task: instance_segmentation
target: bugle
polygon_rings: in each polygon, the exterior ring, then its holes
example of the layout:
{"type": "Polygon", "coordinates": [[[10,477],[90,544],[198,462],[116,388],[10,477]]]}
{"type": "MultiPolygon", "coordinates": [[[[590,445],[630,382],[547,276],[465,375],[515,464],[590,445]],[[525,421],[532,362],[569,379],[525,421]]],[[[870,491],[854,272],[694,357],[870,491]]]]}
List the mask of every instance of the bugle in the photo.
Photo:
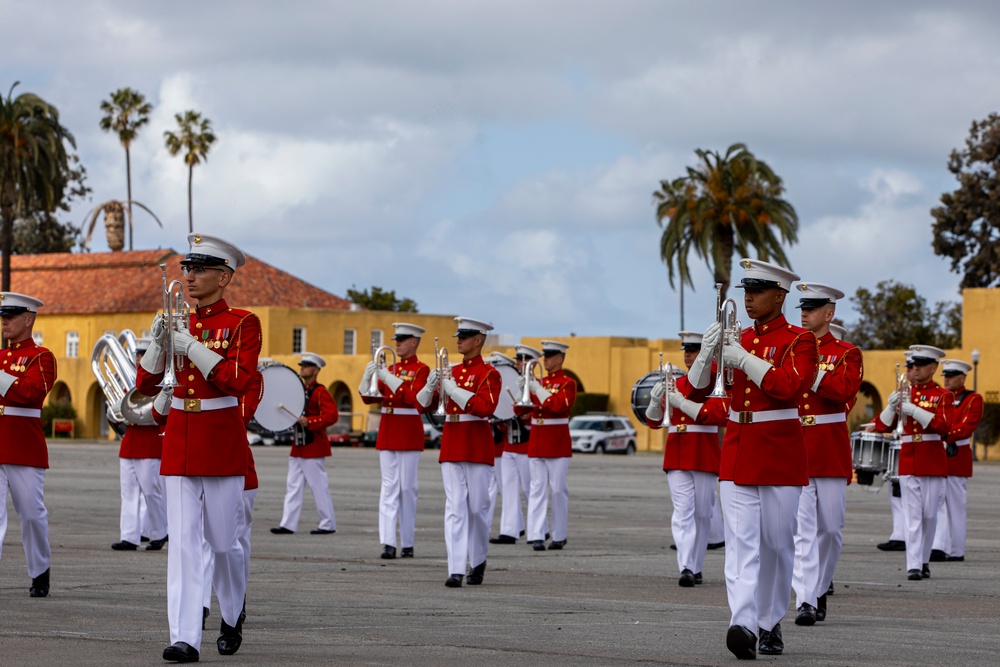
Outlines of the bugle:
{"type": "Polygon", "coordinates": [[[673,372],[674,368],[670,362],[664,364],[662,351],[661,353],[659,365],[660,381],[663,383],[665,391],[664,395],[665,399],[665,405],[660,424],[660,428],[669,427],[671,420],[671,406],[669,402],[669,394],[676,391],[676,379],[673,372]]]}
{"type": "Polygon", "coordinates": [[[373,352],[373,361],[376,367],[376,371],[372,376],[367,394],[368,397],[380,397],[381,394],[378,388],[378,380],[377,371],[382,368],[388,368],[386,355],[391,353],[393,357],[393,365],[396,365],[398,360],[394,349],[388,346],[382,346],[377,348],[373,352]]]}
{"type": "Polygon", "coordinates": [[[532,407],[530,384],[531,380],[540,381],[540,377],[535,374],[534,370],[539,364],[538,360],[530,359],[524,362],[522,374],[524,384],[520,399],[514,404],[519,407],[532,407]]]}
{"type": "Polygon", "coordinates": [[[450,374],[451,370],[451,366],[449,360],[447,348],[439,348],[437,336],[435,339],[435,368],[438,373],[438,381],[436,389],[439,402],[433,416],[442,418],[446,416],[446,410],[445,408],[446,398],[443,391],[443,382],[446,372],[450,374]]]}
{"type": "Polygon", "coordinates": [[[905,372],[900,373],[900,365],[896,364],[896,391],[899,396],[899,401],[897,405],[897,422],[894,433],[897,438],[902,437],[905,432],[906,415],[903,411],[903,404],[911,402],[911,388],[909,379],[905,372]]]}
{"type": "Polygon", "coordinates": [[[185,362],[185,356],[176,354],[172,335],[174,331],[181,331],[188,332],[190,327],[190,308],[186,301],[184,284],[180,280],[167,281],[167,264],[159,264],[162,272],[163,290],[163,316],[164,320],[163,339],[160,344],[161,349],[165,351],[166,362],[163,379],[156,385],[162,388],[179,386],[176,376],[176,367],[183,367],[185,362]]]}
{"type": "Polygon", "coordinates": [[[738,344],[743,329],[737,318],[737,307],[735,301],[730,298],[722,302],[721,295],[722,283],[716,283],[717,295],[717,321],[721,327],[720,340],[715,354],[717,371],[714,388],[709,397],[714,398],[723,398],[727,397],[725,385],[734,383],[734,368],[725,364],[723,351],[724,346],[738,344]]]}

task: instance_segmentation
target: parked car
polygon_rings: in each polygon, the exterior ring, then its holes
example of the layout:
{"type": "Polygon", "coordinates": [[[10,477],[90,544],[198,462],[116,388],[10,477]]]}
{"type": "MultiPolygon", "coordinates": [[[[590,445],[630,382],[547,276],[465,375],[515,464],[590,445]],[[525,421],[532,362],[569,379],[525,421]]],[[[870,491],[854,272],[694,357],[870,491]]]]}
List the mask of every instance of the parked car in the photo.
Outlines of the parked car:
{"type": "Polygon", "coordinates": [[[620,415],[604,413],[588,413],[571,418],[569,424],[573,452],[604,454],[609,453],[635,454],[636,449],[636,431],[629,419],[620,415]]]}
{"type": "Polygon", "coordinates": [[[422,416],[425,444],[425,448],[440,448],[442,431],[439,427],[435,426],[431,421],[429,417],[426,413],[422,413],[421,418],[422,416]]]}

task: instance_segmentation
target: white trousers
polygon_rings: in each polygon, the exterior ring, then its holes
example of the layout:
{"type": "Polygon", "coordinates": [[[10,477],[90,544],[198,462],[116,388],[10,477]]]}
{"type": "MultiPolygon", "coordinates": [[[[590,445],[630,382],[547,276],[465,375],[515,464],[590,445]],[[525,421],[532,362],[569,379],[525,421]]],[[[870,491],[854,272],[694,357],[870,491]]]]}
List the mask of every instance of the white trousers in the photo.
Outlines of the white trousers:
{"type": "Polygon", "coordinates": [[[842,548],[842,533],[845,521],[847,480],[843,478],[810,478],[808,485],[803,488],[799,498],[797,517],[797,530],[795,534],[795,558],[793,572],[792,587],[796,595],[796,608],[805,602],[816,608],[818,598],[826,593],[833,578],[842,548]]]}
{"type": "Polygon", "coordinates": [[[673,508],[671,523],[672,534],[677,550],[678,571],[689,570],[694,573],[701,573],[707,548],[717,478],[716,474],[699,471],[679,470],[669,470],[667,476],[673,508]]]}
{"type": "Polygon", "coordinates": [[[205,477],[165,476],[164,482],[166,491],[168,528],[170,543],[168,551],[167,596],[171,644],[181,640],[200,651],[202,615],[206,568],[202,542],[207,540],[215,557],[213,584],[219,603],[221,616],[229,626],[236,626],[244,599],[246,584],[246,567],[244,550],[240,540],[240,530],[244,521],[243,492],[244,476],[205,477]]]}
{"type": "Polygon", "coordinates": [[[292,531],[297,531],[303,505],[304,485],[308,485],[313,496],[320,521],[318,528],[324,530],[336,530],[336,523],[334,509],[329,489],[329,484],[324,458],[311,458],[289,457],[289,464],[283,514],[280,526],[292,531]]]}
{"type": "Polygon", "coordinates": [[[802,486],[741,486],[729,481],[721,481],[720,490],[725,522],[726,540],[725,569],[728,599],[731,612],[731,625],[740,625],[754,632],[759,628],[770,631],[785,616],[790,601],[797,505],[802,486]]]}
{"type": "Polygon", "coordinates": [[[947,556],[960,557],[964,556],[966,537],[967,483],[967,477],[950,476],[946,478],[945,487],[945,500],[938,513],[938,521],[933,543],[933,549],[942,550],[947,556]]]}
{"type": "Polygon", "coordinates": [[[381,474],[381,488],[379,510],[379,533],[381,545],[397,546],[396,533],[397,519],[399,526],[400,546],[409,548],[414,546],[416,514],[419,487],[418,474],[420,451],[405,451],[379,450],[379,455],[381,474]]]}
{"type": "MultiPolygon", "coordinates": [[[[245,577],[247,588],[249,583],[250,557],[250,534],[252,526],[252,514],[258,489],[243,490],[243,521],[239,528],[239,541],[244,550],[245,577]]],[[[211,607],[211,597],[215,560],[214,553],[207,540],[202,539],[202,550],[204,569],[203,596],[203,605],[206,609],[211,607]]]]}
{"type": "Polygon", "coordinates": [[[9,489],[13,506],[20,519],[22,541],[29,576],[35,578],[49,569],[51,555],[48,534],[47,510],[44,504],[44,480],[45,470],[41,468],[8,464],[0,464],[0,556],[8,524],[6,496],[9,489]]]}
{"type": "Polygon", "coordinates": [[[906,535],[906,554],[907,570],[920,569],[924,563],[928,563],[936,529],[939,509],[944,500],[945,477],[928,476],[900,475],[902,498],[902,512],[906,535]]]}
{"type": "Polygon", "coordinates": [[[491,531],[494,518],[497,498],[501,491],[502,483],[501,457],[494,457],[493,475],[490,480],[488,492],[489,496],[488,525],[491,531]]]}
{"type": "Polygon", "coordinates": [[[709,532],[708,543],[713,544],[721,543],[725,541],[725,532],[723,522],[723,513],[721,507],[721,502],[718,497],[718,489],[716,484],[716,488],[713,492],[712,497],[712,514],[709,532]]]}
{"type": "Polygon", "coordinates": [[[530,469],[529,459],[526,453],[518,453],[505,451],[500,459],[502,488],[501,493],[501,505],[500,534],[518,538],[525,529],[525,521],[521,501],[521,494],[523,493],[526,506],[530,491],[530,469]]]}
{"type": "Polygon", "coordinates": [[[568,487],[567,483],[569,458],[539,458],[531,457],[529,461],[530,469],[530,488],[528,502],[528,541],[544,540],[549,493],[551,489],[552,514],[551,519],[551,536],[553,541],[566,541],[568,526],[568,487]]]}
{"type": "Polygon", "coordinates": [[[160,466],[160,459],[155,458],[137,459],[120,458],[120,487],[121,491],[120,540],[138,545],[143,534],[143,528],[147,529],[146,535],[154,540],[161,540],[167,535],[166,504],[161,485],[160,466]],[[143,503],[146,508],[146,522],[144,526],[142,510],[143,503]]]}
{"type": "Polygon", "coordinates": [[[446,500],[445,504],[444,527],[449,574],[465,574],[468,566],[475,567],[486,561],[489,541],[489,485],[493,475],[492,467],[486,464],[463,462],[459,463],[443,462],[441,468],[446,500]]]}
{"type": "Polygon", "coordinates": [[[892,532],[889,539],[902,542],[906,540],[906,532],[903,519],[902,502],[902,498],[892,495],[890,486],[890,501],[892,517],[892,532]]]}

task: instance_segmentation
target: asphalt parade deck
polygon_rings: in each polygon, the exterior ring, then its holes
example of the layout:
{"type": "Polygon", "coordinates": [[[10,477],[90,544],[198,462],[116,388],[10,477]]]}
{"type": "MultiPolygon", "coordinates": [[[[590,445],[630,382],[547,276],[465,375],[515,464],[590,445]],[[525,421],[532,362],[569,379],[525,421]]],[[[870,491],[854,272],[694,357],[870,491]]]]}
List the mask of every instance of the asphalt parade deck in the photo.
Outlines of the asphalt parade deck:
{"type": "MultiPolygon", "coordinates": [[[[681,589],[669,526],[670,498],[658,455],[574,457],[570,469],[570,519],[567,548],[537,553],[525,545],[491,545],[484,586],[446,589],[442,484],[435,450],[422,455],[415,559],[381,560],[378,532],[379,459],[373,449],[336,449],[327,464],[337,519],[336,535],[309,535],[317,520],[308,490],[298,533],[284,537],[268,532],[281,518],[288,448],[254,447],[261,484],[256,504],[251,572],[243,648],[233,657],[220,656],[214,647],[220,617],[214,604],[202,645],[201,662],[234,665],[530,665],[534,666],[733,665],[738,662],[724,647],[729,616],[723,572],[724,550],[708,552],[702,586],[681,589]]],[[[109,546],[118,539],[119,494],[117,445],[110,443],[51,444],[46,489],[52,551],[52,589],[48,599],[29,599],[19,520],[8,502],[9,524],[0,567],[0,665],[103,664],[158,665],[169,637],[166,616],[166,552],[114,552],[109,546]]],[[[1000,656],[1000,465],[978,463],[969,485],[969,536],[965,563],[931,563],[932,579],[916,582],[906,580],[904,553],[876,550],[892,528],[886,487],[878,495],[856,485],[849,487],[844,546],[826,621],[813,627],[795,627],[793,609],[782,623],[785,655],[757,659],[789,665],[996,665],[1000,656]]]]}

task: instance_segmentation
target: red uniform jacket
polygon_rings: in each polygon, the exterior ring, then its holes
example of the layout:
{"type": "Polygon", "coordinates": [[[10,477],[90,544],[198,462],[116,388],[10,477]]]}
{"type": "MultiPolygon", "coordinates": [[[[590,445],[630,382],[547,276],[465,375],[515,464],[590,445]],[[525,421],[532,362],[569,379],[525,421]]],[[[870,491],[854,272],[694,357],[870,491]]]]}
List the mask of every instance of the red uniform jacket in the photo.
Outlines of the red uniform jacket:
{"type": "Polygon", "coordinates": [[[325,429],[337,422],[339,416],[336,404],[326,387],[314,381],[307,389],[309,395],[304,414],[308,421],[308,429],[313,435],[313,440],[309,444],[291,447],[290,456],[302,458],[323,458],[331,455],[331,448],[329,439],[325,429]]]}
{"type": "Polygon", "coordinates": [[[733,378],[731,412],[722,447],[719,478],[743,485],[808,485],[808,473],[803,429],[797,416],[799,399],[812,383],[816,374],[818,358],[816,337],[808,330],[789,324],[782,314],[772,321],[744,329],[740,343],[748,352],[772,364],[759,387],[738,368],[734,369],[733,378]],[[751,421],[754,414],[777,410],[791,410],[791,417],[770,421],[751,421]],[[748,424],[732,419],[733,411],[743,415],[748,424]]]}
{"type": "MultiPolygon", "coordinates": [[[[262,400],[263,390],[263,379],[261,371],[256,369],[256,375],[247,391],[240,399],[240,406],[244,427],[248,425],[253,418],[256,410],[262,400]]],[[[253,490],[259,488],[259,480],[255,468],[255,460],[248,442],[247,451],[247,471],[245,477],[244,490],[253,490]]]]}
{"type": "MultiPolygon", "coordinates": [[[[667,436],[664,452],[663,469],[667,471],[672,470],[690,470],[718,474],[720,461],[720,449],[718,427],[726,424],[728,420],[729,399],[706,398],[695,421],[679,409],[671,408],[670,431],[667,436]]],[[[686,376],[676,379],[677,390],[691,401],[694,389],[686,376]]],[[[661,424],[647,419],[647,424],[650,428],[657,429],[661,428],[661,424]]],[[[666,395],[661,400],[661,409],[666,409],[666,395]]]]}
{"type": "MultiPolygon", "coordinates": [[[[933,476],[948,476],[948,465],[944,438],[948,436],[954,410],[954,395],[933,382],[913,385],[911,389],[911,400],[916,406],[934,413],[934,417],[925,430],[912,416],[905,419],[904,438],[908,436],[913,439],[900,445],[898,475],[933,476]],[[934,439],[926,440],[922,437],[929,434],[939,436],[934,439]]],[[[879,417],[875,419],[875,428],[876,432],[890,432],[898,419],[894,418],[892,424],[885,425],[879,417]]]]}
{"type": "MultiPolygon", "coordinates": [[[[241,397],[250,389],[256,375],[261,344],[261,327],[258,318],[249,311],[229,308],[224,299],[206,306],[200,306],[191,313],[190,331],[197,340],[221,355],[222,359],[212,370],[207,379],[188,359],[176,372],[179,385],[175,390],[174,399],[207,399],[228,396],[241,397]]],[[[241,409],[237,406],[191,413],[173,407],[169,412],[163,446],[160,474],[198,476],[245,476],[247,468],[247,437],[241,409]]],[[[147,395],[156,395],[163,373],[151,374],[139,367],[137,379],[138,390],[147,395]]]]}
{"type": "Polygon", "coordinates": [[[955,395],[953,419],[946,441],[959,443],[958,454],[952,457],[948,457],[948,476],[971,477],[973,472],[973,463],[970,442],[971,437],[981,420],[983,412],[983,399],[980,394],[969,391],[963,395],[966,391],[963,385],[955,395]]]}
{"type": "MultiPolygon", "coordinates": [[[[16,378],[4,397],[0,397],[0,406],[27,409],[41,410],[44,399],[55,383],[57,375],[55,358],[48,349],[37,346],[32,339],[12,344],[0,355],[0,369],[16,378]]],[[[20,465],[48,469],[47,447],[40,417],[16,416],[5,413],[0,419],[0,464],[20,465]]]]}
{"type": "Polygon", "coordinates": [[[366,404],[381,403],[383,411],[380,421],[376,445],[376,450],[409,451],[420,451],[424,450],[425,440],[422,420],[419,413],[424,410],[416,400],[416,394],[426,386],[430,368],[413,355],[389,367],[389,372],[403,380],[403,383],[394,394],[381,381],[377,384],[382,397],[369,397],[362,395],[362,401],[366,404]],[[394,411],[401,408],[406,411],[417,410],[417,414],[398,414],[394,411]]]}
{"type": "Polygon", "coordinates": [[[119,457],[125,459],[161,459],[163,436],[163,428],[160,424],[148,425],[138,425],[128,424],[121,442],[119,457]]]}
{"type": "Polygon", "coordinates": [[[467,462],[494,465],[494,444],[492,430],[489,420],[497,406],[502,385],[502,379],[498,371],[483,361],[480,354],[471,359],[465,360],[452,368],[452,377],[460,388],[473,392],[464,410],[448,397],[445,408],[446,414],[441,443],[439,462],[467,462]],[[465,415],[479,418],[463,421],[459,419],[465,415]]]}
{"type": "Polygon", "coordinates": [[[541,381],[541,386],[552,394],[541,404],[536,395],[531,395],[534,408],[514,408],[519,415],[530,412],[532,430],[528,450],[529,457],[538,458],[564,458],[572,456],[572,443],[568,423],[554,424],[544,423],[551,419],[568,419],[571,408],[575,402],[577,390],[576,382],[563,371],[559,370],[544,377],[541,381]]]}
{"type": "Polygon", "coordinates": [[[842,477],[849,480],[853,477],[852,448],[846,420],[847,414],[858,393],[863,376],[863,363],[861,351],[851,344],[838,340],[829,332],[819,339],[819,360],[818,369],[826,372],[816,392],[808,388],[803,393],[799,405],[799,411],[803,426],[807,456],[809,477],[842,477]],[[832,418],[838,420],[831,423],[818,423],[832,418]]]}

